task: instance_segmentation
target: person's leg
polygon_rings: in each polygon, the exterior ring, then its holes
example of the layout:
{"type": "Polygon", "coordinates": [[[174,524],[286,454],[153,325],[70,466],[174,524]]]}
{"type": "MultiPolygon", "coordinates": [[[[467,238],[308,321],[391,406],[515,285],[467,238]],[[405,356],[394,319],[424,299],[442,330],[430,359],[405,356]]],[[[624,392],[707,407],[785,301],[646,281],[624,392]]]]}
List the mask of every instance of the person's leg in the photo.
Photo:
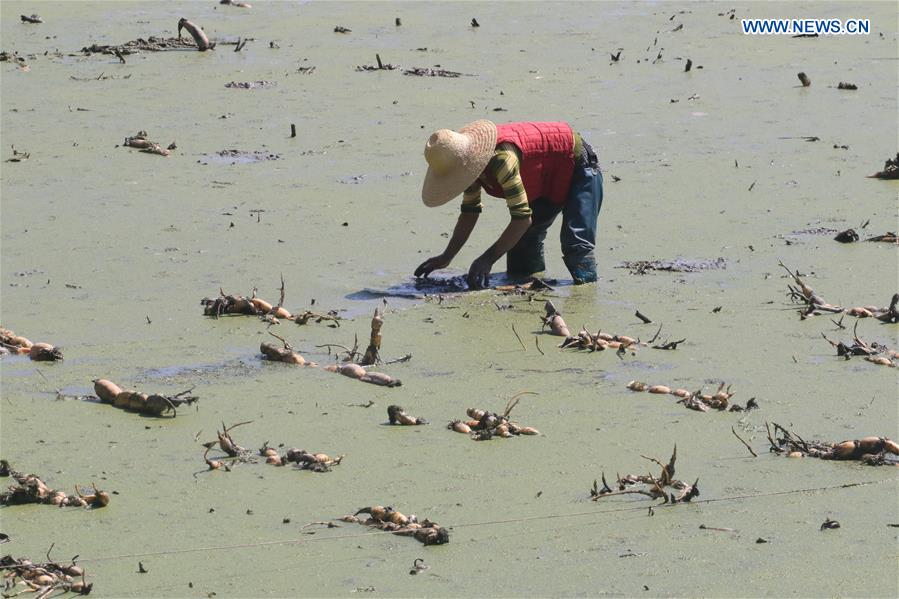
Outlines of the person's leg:
{"type": "Polygon", "coordinates": [[[567,201],[563,210],[563,219],[560,237],[564,261],[576,284],[595,282],[597,278],[596,263],[594,254],[598,216],[602,204],[603,194],[603,177],[594,156],[587,164],[576,164],[567,201]]]}
{"type": "Polygon", "coordinates": [[[543,197],[531,203],[532,215],[532,224],[519,241],[507,254],[507,274],[511,276],[527,276],[545,270],[544,251],[544,241],[548,229],[562,208],[553,204],[543,197]]]}

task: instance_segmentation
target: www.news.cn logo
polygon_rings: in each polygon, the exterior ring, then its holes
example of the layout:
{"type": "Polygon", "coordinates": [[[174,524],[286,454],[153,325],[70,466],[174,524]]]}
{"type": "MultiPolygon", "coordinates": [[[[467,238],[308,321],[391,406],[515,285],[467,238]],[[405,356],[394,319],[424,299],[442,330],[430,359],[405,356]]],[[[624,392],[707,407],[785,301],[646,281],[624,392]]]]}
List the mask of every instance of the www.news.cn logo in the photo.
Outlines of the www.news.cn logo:
{"type": "Polygon", "coordinates": [[[835,19],[741,19],[742,32],[747,35],[868,35],[870,31],[870,19],[849,19],[845,20],[835,19]]]}

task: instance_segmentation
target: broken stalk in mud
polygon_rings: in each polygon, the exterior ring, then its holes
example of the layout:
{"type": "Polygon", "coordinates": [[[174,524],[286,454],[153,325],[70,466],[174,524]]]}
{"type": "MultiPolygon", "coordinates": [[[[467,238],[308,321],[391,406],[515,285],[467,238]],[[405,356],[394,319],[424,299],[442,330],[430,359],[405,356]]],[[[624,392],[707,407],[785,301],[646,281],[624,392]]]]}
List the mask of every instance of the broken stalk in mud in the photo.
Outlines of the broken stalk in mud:
{"type": "Polygon", "coordinates": [[[371,323],[371,331],[369,344],[359,364],[365,366],[379,364],[381,360],[379,353],[382,337],[380,331],[383,325],[384,320],[380,313],[378,308],[376,307],[371,323]]]}

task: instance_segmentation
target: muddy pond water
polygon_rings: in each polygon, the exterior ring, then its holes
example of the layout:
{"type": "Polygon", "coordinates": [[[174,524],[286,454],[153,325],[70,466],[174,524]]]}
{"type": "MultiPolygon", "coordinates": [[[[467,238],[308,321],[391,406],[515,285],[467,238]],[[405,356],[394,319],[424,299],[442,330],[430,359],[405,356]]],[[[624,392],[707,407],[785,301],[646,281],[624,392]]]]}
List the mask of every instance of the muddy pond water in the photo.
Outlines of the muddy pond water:
{"type": "MultiPolygon", "coordinates": [[[[820,336],[851,340],[827,315],[800,320],[778,260],[801,272],[820,295],[837,305],[885,305],[899,288],[896,245],[833,242],[833,233],[851,226],[871,235],[897,230],[897,183],[866,178],[897,150],[897,35],[894,3],[343,3],[259,2],[245,9],[204,2],[1,2],[0,50],[19,53],[30,68],[0,62],[0,159],[27,151],[27,160],[1,163],[0,292],[3,325],[32,339],[61,345],[66,360],[48,364],[7,356],[1,360],[0,457],[64,489],[92,483],[113,493],[110,506],[92,511],[36,505],[0,508],[0,529],[12,539],[0,552],[41,560],[52,543],[56,560],[78,555],[98,596],[706,596],[897,596],[897,468],[774,456],[767,451],[765,421],[786,425],[805,437],[832,442],[872,435],[897,437],[897,370],[854,359],[844,362],[820,336]],[[572,287],[550,230],[547,275],[560,281],[555,290],[528,297],[481,292],[438,299],[387,297],[371,292],[407,284],[417,263],[442,250],[459,206],[427,209],[419,201],[427,134],[476,120],[567,120],[598,149],[606,180],[598,243],[599,284],[572,287]],[[320,345],[367,340],[371,312],[386,300],[382,355],[411,361],[381,367],[404,385],[385,389],[312,369],[263,362],[257,350],[271,329],[319,364],[334,361],[320,345]],[[206,473],[202,446],[221,425],[245,421],[234,438],[247,448],[281,444],[347,456],[328,474],[255,464],[206,473]],[[702,502],[646,510],[651,500],[637,495],[588,500],[595,477],[657,470],[643,455],[666,459],[676,443],[678,477],[699,481],[702,502]],[[687,339],[674,352],[642,348],[634,354],[561,352],[539,326],[544,298],[551,298],[570,326],[646,338],[687,339]],[[287,309],[339,310],[342,326],[267,324],[254,317],[205,318],[199,301],[222,290],[277,300],[283,274],[287,309]],[[99,376],[151,392],[173,394],[192,387],[200,402],[168,419],[146,418],[92,402],[56,400],[56,392],[85,395],[99,376]],[[389,505],[450,527],[450,543],[435,547],[341,522],[339,528],[306,527],[374,504],[389,505]],[[871,35],[809,38],[743,36],[740,17],[870,17],[871,35]],[[475,442],[444,427],[472,406],[501,411],[512,394],[528,390],[512,414],[543,435],[475,442]],[[755,396],[761,408],[745,414],[687,411],[672,398],[625,390],[631,379],[692,389],[730,383],[740,404],[755,396]],[[124,57],[79,52],[84,46],[174,35],[181,16],[201,25],[218,44],[214,51],[141,52],[124,57]],[[725,268],[637,274],[617,266],[628,261],[678,258],[723,263],[725,268]],[[357,72],[377,56],[401,67],[440,68],[465,73],[459,78],[405,76],[401,70],[357,72]],[[163,158],[120,146],[140,129],[173,153],[163,158]],[[431,421],[428,427],[386,427],[390,403],[431,421]],[[760,456],[754,459],[730,431],[733,426],[760,456]],[[18,16],[36,12],[45,22],[25,25],[18,16]],[[840,530],[818,530],[827,517],[841,522],[840,530]],[[802,70],[813,82],[804,89],[795,75],[802,70]],[[837,90],[840,81],[857,83],[858,91],[837,90]],[[415,558],[430,568],[410,576],[415,558]]],[[[505,207],[494,200],[447,276],[460,274],[506,224],[505,207]]],[[[899,347],[898,327],[863,318],[856,332],[866,340],[899,347]]]]}

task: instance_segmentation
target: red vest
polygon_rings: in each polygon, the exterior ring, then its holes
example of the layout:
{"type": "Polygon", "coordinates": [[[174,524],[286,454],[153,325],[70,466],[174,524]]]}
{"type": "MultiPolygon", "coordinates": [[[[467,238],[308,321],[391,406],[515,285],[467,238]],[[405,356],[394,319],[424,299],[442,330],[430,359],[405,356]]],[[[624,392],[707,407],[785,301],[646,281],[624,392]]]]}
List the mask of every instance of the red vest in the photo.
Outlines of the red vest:
{"type": "MultiPolygon", "coordinates": [[[[521,153],[520,174],[528,199],[529,204],[542,197],[547,198],[555,204],[564,204],[568,194],[574,166],[573,148],[574,144],[574,135],[569,125],[564,122],[520,122],[497,125],[497,144],[508,142],[517,146],[521,153]]],[[[504,197],[502,188],[491,173],[485,173],[484,178],[480,179],[483,189],[491,196],[504,197]]]]}

